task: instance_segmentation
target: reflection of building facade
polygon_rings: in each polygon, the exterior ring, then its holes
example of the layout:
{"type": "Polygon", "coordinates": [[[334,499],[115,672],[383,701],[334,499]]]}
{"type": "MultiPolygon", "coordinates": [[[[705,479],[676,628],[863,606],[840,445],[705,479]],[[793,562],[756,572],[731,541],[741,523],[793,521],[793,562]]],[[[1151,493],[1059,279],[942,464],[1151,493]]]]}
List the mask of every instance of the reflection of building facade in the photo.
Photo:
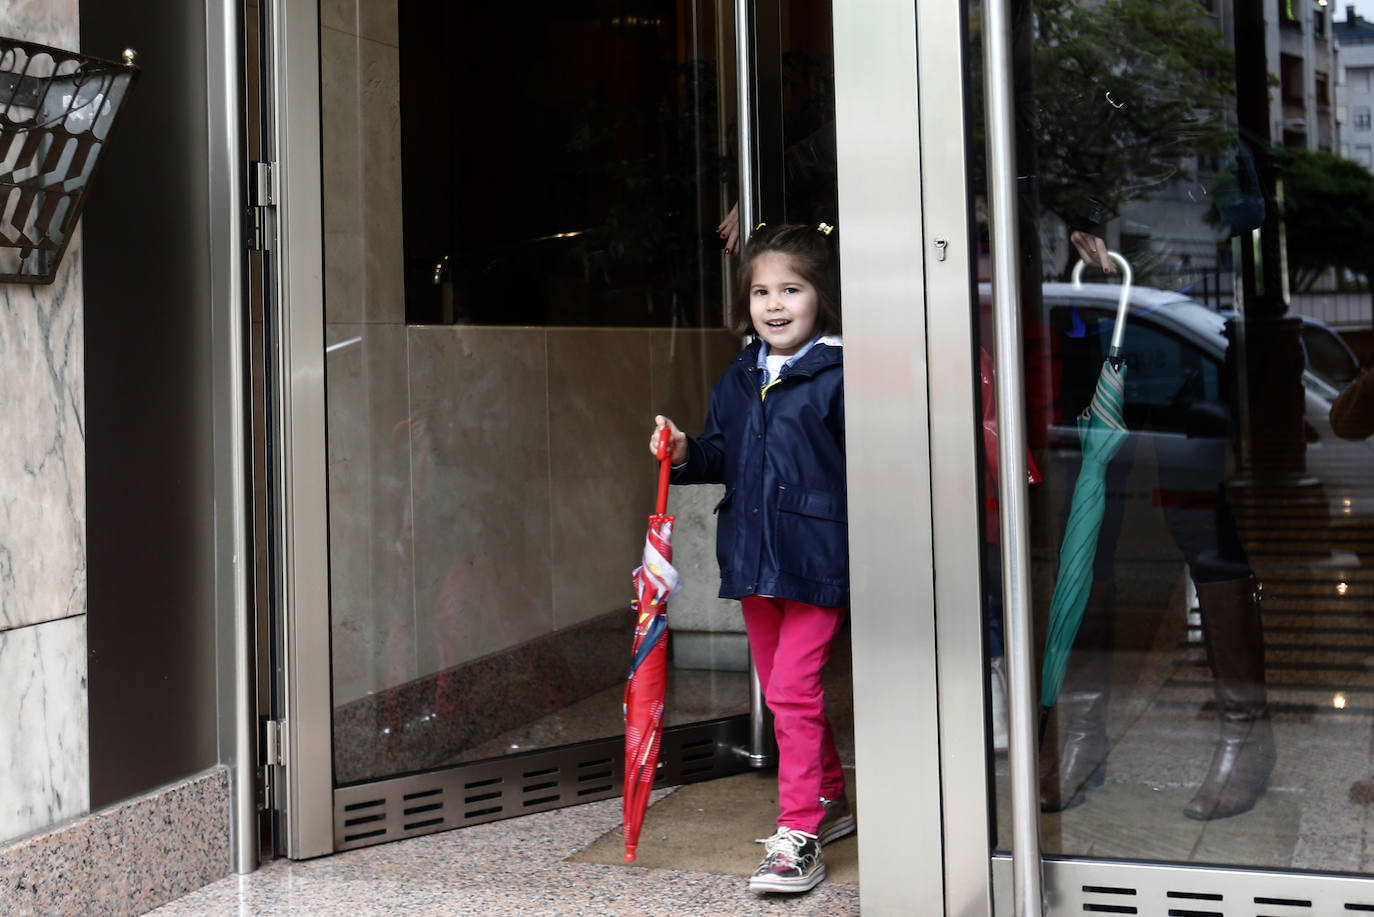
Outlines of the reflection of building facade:
{"type": "MultiPolygon", "coordinates": [[[[1139,267],[1141,284],[1188,291],[1191,296],[1220,309],[1231,306],[1230,246],[1227,239],[1220,239],[1207,217],[1210,207],[1204,191],[1213,178],[1207,164],[1189,156],[1179,163],[1180,179],[1165,191],[1123,206],[1119,221],[1108,228],[1108,243],[1127,254],[1139,267]]],[[[1336,147],[1337,121],[1333,95],[1336,53],[1330,7],[1312,0],[1274,0],[1266,5],[1265,34],[1269,72],[1278,85],[1270,95],[1269,139],[1272,143],[1312,150],[1336,147]]],[[[1204,4],[1206,18],[1221,32],[1226,47],[1235,48],[1234,4],[1229,0],[1210,0],[1204,4]]],[[[1059,245],[1057,263],[1047,251],[1047,264],[1061,264],[1070,253],[1066,244],[1059,245]]],[[[1374,67],[1374,43],[1370,60],[1374,67]]]]}
{"type": "Polygon", "coordinates": [[[1332,150],[1335,136],[1335,113],[1332,96],[1332,77],[1335,71],[1330,6],[1310,0],[1276,0],[1272,18],[1266,17],[1266,43],[1270,56],[1270,72],[1279,78],[1278,92],[1271,95],[1271,139],[1290,147],[1332,150]]]}
{"type": "Polygon", "coordinates": [[[1345,20],[1332,23],[1332,29],[1338,46],[1340,71],[1343,76],[1337,83],[1338,143],[1336,150],[1341,156],[1359,162],[1368,168],[1374,168],[1374,128],[1371,124],[1371,115],[1374,111],[1374,23],[1360,17],[1352,6],[1347,6],[1345,20]]]}

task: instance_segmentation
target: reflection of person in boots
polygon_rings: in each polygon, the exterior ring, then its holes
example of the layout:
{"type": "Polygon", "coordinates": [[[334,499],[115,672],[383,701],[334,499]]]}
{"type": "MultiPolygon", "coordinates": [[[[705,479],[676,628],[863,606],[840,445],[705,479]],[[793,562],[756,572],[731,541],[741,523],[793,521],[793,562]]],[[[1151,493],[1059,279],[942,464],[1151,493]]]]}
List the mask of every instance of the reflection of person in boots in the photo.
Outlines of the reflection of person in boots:
{"type": "MultiPolygon", "coordinates": [[[[1204,820],[1227,817],[1250,810],[1263,792],[1277,758],[1267,703],[1258,585],[1239,538],[1223,486],[1229,423],[1224,400],[1206,400],[1200,390],[1190,394],[1186,387],[1168,406],[1126,404],[1126,421],[1132,431],[1165,425],[1163,412],[1181,412],[1197,460],[1184,465],[1160,466],[1158,499],[1169,534],[1184,556],[1197,589],[1208,662],[1212,672],[1220,733],[1206,779],[1183,811],[1187,817],[1204,820]]],[[[1056,707],[1057,741],[1048,735],[1041,749],[1041,809],[1050,813],[1083,803],[1086,790],[1102,785],[1109,748],[1106,716],[1111,683],[1116,596],[1114,554],[1125,510],[1125,483],[1135,458],[1137,439],[1132,436],[1109,465],[1106,478],[1107,504],[1095,558],[1093,583],[1056,707]]],[[[1074,388],[1094,384],[1100,359],[1075,360],[1065,353],[1065,403],[1078,403],[1074,388]]]]}

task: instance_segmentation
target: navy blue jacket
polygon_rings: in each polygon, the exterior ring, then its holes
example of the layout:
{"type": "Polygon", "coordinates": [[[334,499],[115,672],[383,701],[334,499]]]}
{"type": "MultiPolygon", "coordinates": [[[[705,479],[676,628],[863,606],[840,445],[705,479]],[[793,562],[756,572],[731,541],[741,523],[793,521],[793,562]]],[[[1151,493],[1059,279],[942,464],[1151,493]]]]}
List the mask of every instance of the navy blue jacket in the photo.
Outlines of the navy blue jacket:
{"type": "Polygon", "coordinates": [[[848,607],[849,595],[842,348],[818,342],[762,391],[762,372],[756,364],[760,345],[757,340],[738,355],[714,387],[705,430],[697,439],[688,438],[688,459],[672,475],[673,484],[725,483],[726,491],[717,508],[717,556],[720,566],[722,599],[765,594],[824,606],[848,607]]]}

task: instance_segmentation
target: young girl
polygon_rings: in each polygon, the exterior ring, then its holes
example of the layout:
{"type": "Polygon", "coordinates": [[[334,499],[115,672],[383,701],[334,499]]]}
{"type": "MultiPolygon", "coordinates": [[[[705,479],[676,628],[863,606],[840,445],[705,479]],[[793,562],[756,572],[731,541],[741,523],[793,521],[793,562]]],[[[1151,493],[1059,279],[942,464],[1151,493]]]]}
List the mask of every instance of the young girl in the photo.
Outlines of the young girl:
{"type": "Polygon", "coordinates": [[[766,854],[748,885],[759,892],[806,892],[825,878],[821,846],[855,830],[837,750],[825,712],[821,676],[833,639],[845,619],[849,598],[843,387],[837,271],[829,225],[761,227],[745,247],[736,292],[740,335],[752,331],[757,338],[731,363],[713,389],[705,431],[696,439],[688,438],[666,416],[657,416],[651,451],[663,426],[670,428],[673,483],[724,483],[727,489],[718,507],[717,553],[721,576],[720,597],[741,600],[751,654],[774,722],[779,752],[779,814],[776,833],[764,841],[766,854]]]}

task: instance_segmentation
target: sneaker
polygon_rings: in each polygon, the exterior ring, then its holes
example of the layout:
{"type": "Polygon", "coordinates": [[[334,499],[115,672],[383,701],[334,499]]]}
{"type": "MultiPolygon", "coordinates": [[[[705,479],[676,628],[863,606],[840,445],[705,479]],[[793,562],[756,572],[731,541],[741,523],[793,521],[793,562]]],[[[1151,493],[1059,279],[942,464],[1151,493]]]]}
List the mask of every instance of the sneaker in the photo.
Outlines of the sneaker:
{"type": "Polygon", "coordinates": [[[749,880],[749,890],[758,892],[798,893],[808,891],[824,880],[827,872],[822,860],[821,848],[816,836],[780,826],[774,835],[764,840],[766,853],[764,859],[749,880]]]}
{"type": "Polygon", "coordinates": [[[826,812],[817,830],[818,843],[822,846],[851,834],[856,830],[856,820],[846,796],[831,800],[820,796],[820,803],[826,812]]]}

